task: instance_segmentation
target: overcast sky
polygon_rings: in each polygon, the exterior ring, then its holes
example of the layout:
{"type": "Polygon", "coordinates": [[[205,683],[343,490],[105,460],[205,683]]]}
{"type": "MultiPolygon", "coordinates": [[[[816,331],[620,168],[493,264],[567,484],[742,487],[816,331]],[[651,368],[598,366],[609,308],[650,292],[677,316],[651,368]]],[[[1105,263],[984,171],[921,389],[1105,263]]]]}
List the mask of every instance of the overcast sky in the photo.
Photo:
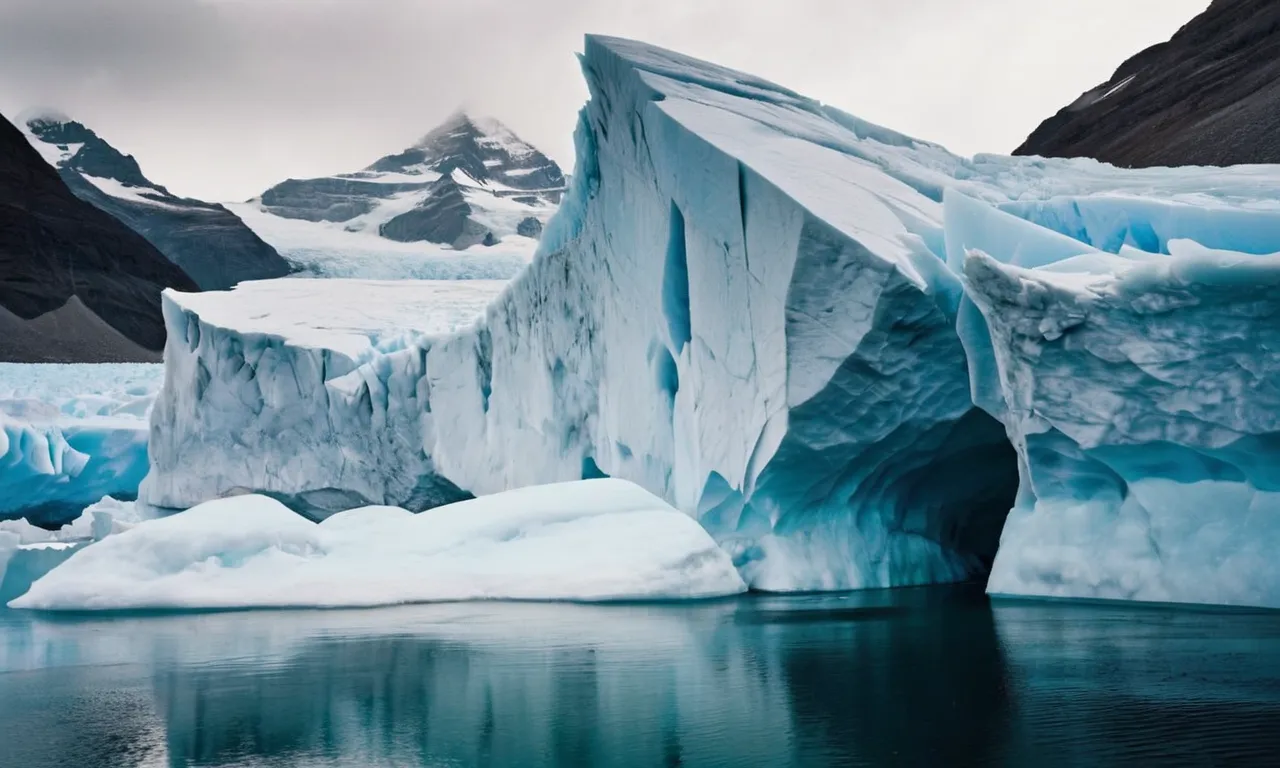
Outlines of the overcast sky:
{"type": "Polygon", "coordinates": [[[136,155],[148,177],[177,193],[214,200],[243,200],[282,180],[355,170],[408,145],[459,106],[495,116],[567,167],[573,165],[572,127],[586,92],[574,55],[587,31],[637,38],[755,74],[894,129],[942,143],[958,153],[1009,152],[1043,119],[1108,77],[1126,57],[1167,37],[1210,3],[1206,0],[0,0],[0,111],[10,117],[29,106],[54,106],[87,124],[120,150],[136,155]]]}

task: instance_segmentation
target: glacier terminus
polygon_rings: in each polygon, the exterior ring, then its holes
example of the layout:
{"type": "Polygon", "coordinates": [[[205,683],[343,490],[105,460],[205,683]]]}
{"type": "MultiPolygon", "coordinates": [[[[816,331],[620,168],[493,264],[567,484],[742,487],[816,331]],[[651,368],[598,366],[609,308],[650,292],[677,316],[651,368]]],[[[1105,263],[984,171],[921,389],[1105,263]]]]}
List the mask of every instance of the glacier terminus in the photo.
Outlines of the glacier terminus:
{"type": "MultiPolygon", "coordinates": [[[[534,260],[509,282],[248,281],[229,291],[164,294],[165,376],[150,415],[149,471],[139,490],[139,504],[162,513],[246,494],[269,517],[283,506],[320,522],[369,506],[424,510],[530,486],[608,477],[630,482],[701,523],[739,576],[709,558],[689,594],[891,587],[988,577],[992,594],[1280,606],[1280,378],[1280,169],[1268,166],[1126,170],[1091,161],[981,155],[970,159],[870,123],[758,78],[630,40],[589,35],[580,62],[590,93],[575,130],[576,166],[559,210],[544,227],[534,260]]],[[[117,536],[122,554],[145,544],[146,523],[117,536]]],[[[52,591],[64,578],[31,599],[72,605],[52,591]]],[[[596,546],[628,548],[626,537],[604,536],[596,546]]],[[[688,530],[686,551],[710,558],[688,530]]]]}

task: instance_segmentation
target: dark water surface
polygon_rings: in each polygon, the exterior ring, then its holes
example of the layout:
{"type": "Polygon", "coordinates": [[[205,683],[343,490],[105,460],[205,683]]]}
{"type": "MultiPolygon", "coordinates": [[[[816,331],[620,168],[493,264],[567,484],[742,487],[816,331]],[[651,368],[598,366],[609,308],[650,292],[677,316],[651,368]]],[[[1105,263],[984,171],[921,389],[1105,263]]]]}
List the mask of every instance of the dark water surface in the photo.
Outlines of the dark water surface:
{"type": "Polygon", "coordinates": [[[355,611],[309,611],[61,618],[0,611],[0,767],[159,765],[192,766],[933,766],[1280,765],[1280,613],[1115,605],[988,601],[977,588],[934,588],[841,595],[769,597],[664,605],[456,604],[355,611]]]}

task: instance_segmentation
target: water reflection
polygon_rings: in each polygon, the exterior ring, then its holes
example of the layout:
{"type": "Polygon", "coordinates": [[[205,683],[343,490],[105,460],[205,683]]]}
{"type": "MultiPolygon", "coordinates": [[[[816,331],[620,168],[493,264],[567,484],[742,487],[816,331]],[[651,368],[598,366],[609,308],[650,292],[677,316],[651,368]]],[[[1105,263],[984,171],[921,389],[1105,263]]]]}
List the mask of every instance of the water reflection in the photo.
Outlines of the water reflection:
{"type": "Polygon", "coordinates": [[[62,620],[0,615],[0,765],[489,765],[493,766],[1078,765],[1132,764],[1191,754],[1193,764],[1246,764],[1280,749],[1280,615],[1046,604],[989,604],[977,590],[945,588],[830,596],[754,597],[689,605],[621,605],[463,604],[345,612],[268,612],[62,620]]]}

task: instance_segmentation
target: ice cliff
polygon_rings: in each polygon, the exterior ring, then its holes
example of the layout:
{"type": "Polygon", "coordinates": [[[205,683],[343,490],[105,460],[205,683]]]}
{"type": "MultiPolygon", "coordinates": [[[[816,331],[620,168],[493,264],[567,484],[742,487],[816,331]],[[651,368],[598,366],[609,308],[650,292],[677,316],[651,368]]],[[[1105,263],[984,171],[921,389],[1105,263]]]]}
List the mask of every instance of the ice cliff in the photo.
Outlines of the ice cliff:
{"type": "Polygon", "coordinates": [[[1270,202],[1280,171],[1269,168],[1122,171],[1099,163],[982,156],[971,160],[852,117],[763,80],[631,41],[589,36],[581,62],[591,95],[576,128],[577,164],[569,191],[531,263],[478,317],[433,321],[431,305],[451,305],[468,284],[327,290],[295,297],[286,313],[271,295],[281,281],[248,284],[226,294],[165,293],[167,378],[152,416],[151,471],[140,494],[147,505],[180,509],[246,490],[266,494],[317,518],[368,503],[418,509],[528,485],[608,475],[633,481],[702,521],[752,587],[781,590],[877,587],[963,579],[994,567],[990,588],[999,592],[1280,604],[1280,573],[1259,560],[1280,519],[1267,506],[1271,393],[1269,259],[1210,251],[1280,252],[1280,206],[1270,202]],[[386,313],[400,317],[400,334],[391,333],[386,313]],[[344,318],[336,339],[329,314],[344,318]]]}

